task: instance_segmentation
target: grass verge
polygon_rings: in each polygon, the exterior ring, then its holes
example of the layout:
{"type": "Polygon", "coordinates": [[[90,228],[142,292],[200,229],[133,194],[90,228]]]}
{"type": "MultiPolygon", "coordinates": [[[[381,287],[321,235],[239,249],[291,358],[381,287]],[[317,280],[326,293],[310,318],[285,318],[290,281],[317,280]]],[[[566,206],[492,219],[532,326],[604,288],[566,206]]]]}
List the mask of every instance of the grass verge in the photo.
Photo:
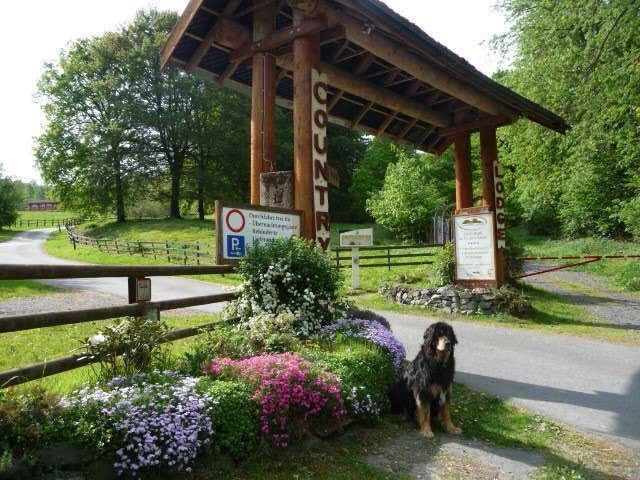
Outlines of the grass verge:
{"type": "Polygon", "coordinates": [[[8,280],[0,282],[0,301],[11,299],[17,297],[22,297],[40,295],[44,295],[55,292],[60,291],[60,289],[53,286],[47,285],[32,281],[20,280],[8,280]]]}
{"type": "Polygon", "coordinates": [[[569,300],[549,292],[522,283],[520,287],[531,300],[533,308],[531,312],[522,318],[506,314],[488,315],[475,314],[471,315],[449,314],[433,309],[427,309],[420,307],[401,305],[388,301],[376,294],[355,295],[350,298],[361,307],[377,310],[388,311],[440,318],[447,318],[459,321],[469,321],[513,328],[531,329],[550,333],[563,334],[635,346],[640,346],[640,331],[623,328],[619,326],[605,323],[581,306],[574,304],[569,300]]]}

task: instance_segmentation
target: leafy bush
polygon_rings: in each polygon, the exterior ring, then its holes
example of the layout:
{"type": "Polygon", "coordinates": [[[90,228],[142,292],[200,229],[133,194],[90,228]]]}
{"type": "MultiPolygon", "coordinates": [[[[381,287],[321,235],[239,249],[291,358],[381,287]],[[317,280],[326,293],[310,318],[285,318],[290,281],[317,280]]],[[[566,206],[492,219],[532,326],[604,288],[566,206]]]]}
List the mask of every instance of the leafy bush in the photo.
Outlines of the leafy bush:
{"type": "Polygon", "coordinates": [[[0,390],[0,453],[5,452],[8,459],[12,456],[19,457],[24,455],[28,452],[46,445],[52,441],[57,440],[58,434],[57,426],[60,422],[62,410],[59,397],[46,391],[39,386],[26,391],[0,390]]]}
{"type": "Polygon", "coordinates": [[[23,200],[21,192],[18,187],[18,182],[15,181],[8,177],[3,177],[2,172],[2,166],[0,163],[0,231],[4,226],[8,226],[14,223],[18,217],[18,212],[22,205],[23,200]]]}
{"type": "Polygon", "coordinates": [[[176,372],[167,372],[116,377],[104,385],[85,386],[73,392],[65,401],[69,409],[67,416],[76,429],[75,438],[84,445],[93,447],[97,452],[115,454],[114,468],[121,474],[137,475],[140,470],[148,468],[162,468],[187,472],[191,470],[190,465],[204,445],[211,443],[214,433],[212,420],[217,403],[210,394],[197,391],[199,378],[182,376],[176,372]]]}
{"type": "Polygon", "coordinates": [[[382,324],[375,321],[353,318],[351,319],[343,319],[331,325],[324,327],[320,332],[320,336],[326,340],[333,341],[339,341],[343,338],[355,338],[365,340],[370,342],[385,350],[392,360],[393,366],[397,371],[401,371],[406,355],[405,350],[403,346],[395,337],[390,330],[382,324]]]}
{"type": "Polygon", "coordinates": [[[441,286],[453,284],[455,280],[455,272],[456,268],[455,261],[455,250],[453,242],[449,242],[444,245],[442,249],[438,250],[434,258],[433,267],[434,277],[434,281],[437,286],[441,286]]]}
{"type": "Polygon", "coordinates": [[[387,329],[392,330],[388,321],[385,317],[370,310],[361,309],[351,305],[347,309],[346,314],[346,318],[355,318],[373,321],[379,323],[387,329]]]}
{"type": "Polygon", "coordinates": [[[373,421],[390,408],[389,397],[390,388],[396,381],[399,375],[393,364],[388,352],[377,346],[361,340],[341,338],[339,341],[326,345],[326,350],[315,349],[307,351],[305,357],[325,370],[332,372],[338,377],[342,385],[342,394],[348,411],[351,416],[367,421],[373,421]]]}
{"type": "Polygon", "coordinates": [[[623,267],[623,269],[617,274],[616,279],[617,283],[618,283],[628,290],[633,291],[640,291],[640,261],[632,261],[623,267]]]}
{"type": "Polygon", "coordinates": [[[636,237],[640,237],[640,195],[635,196],[637,197],[631,199],[624,203],[624,205],[619,214],[620,219],[624,222],[626,231],[636,237]]]}
{"type": "Polygon", "coordinates": [[[295,334],[294,328],[295,318],[290,314],[283,313],[274,315],[266,313],[261,313],[250,318],[248,324],[248,335],[255,350],[261,352],[279,353],[295,351],[300,347],[300,343],[295,334]]]}
{"type": "Polygon", "coordinates": [[[250,385],[244,382],[236,381],[213,381],[206,379],[199,383],[199,389],[205,392],[218,402],[214,413],[212,426],[216,436],[213,441],[213,448],[223,452],[228,452],[233,458],[239,458],[247,455],[257,444],[259,437],[260,425],[258,419],[258,409],[252,398],[253,391],[250,385]]]}
{"type": "Polygon", "coordinates": [[[506,241],[506,245],[502,252],[505,264],[505,272],[506,280],[510,282],[514,282],[517,276],[523,273],[524,267],[524,261],[520,258],[525,255],[524,249],[516,239],[514,235],[510,233],[512,229],[507,229],[506,241]]]}
{"type": "Polygon", "coordinates": [[[339,424],[345,413],[340,384],[334,375],[323,371],[313,364],[293,354],[285,353],[276,355],[262,355],[242,360],[223,359],[214,361],[206,367],[206,371],[212,378],[249,381],[254,391],[252,399],[260,406],[260,420],[262,433],[269,436],[276,447],[286,447],[294,435],[299,435],[308,430],[314,431],[327,429],[339,424]]]}
{"type": "Polygon", "coordinates": [[[179,369],[184,372],[191,375],[200,375],[207,363],[216,358],[228,358],[239,359],[252,356],[260,352],[254,349],[253,344],[245,331],[239,331],[229,324],[222,323],[211,330],[206,331],[200,334],[190,348],[184,352],[178,362],[179,369]]]}
{"type": "Polygon", "coordinates": [[[166,351],[160,342],[168,332],[168,328],[164,322],[141,317],[128,317],[115,324],[108,326],[95,335],[83,341],[83,348],[88,355],[97,357],[100,361],[101,372],[104,377],[110,378],[120,374],[127,375],[148,371],[153,361],[166,356],[166,351]]]}
{"type": "Polygon", "coordinates": [[[531,308],[531,303],[528,297],[520,290],[505,285],[494,291],[496,298],[497,311],[507,313],[516,316],[520,316],[528,312],[531,308]]]}
{"type": "Polygon", "coordinates": [[[238,270],[244,281],[239,299],[234,303],[229,313],[233,316],[239,316],[245,325],[251,317],[262,313],[275,314],[291,314],[295,318],[294,329],[297,335],[308,336],[316,332],[324,325],[331,323],[338,315],[340,309],[339,290],[342,284],[342,276],[329,257],[317,247],[302,239],[293,237],[288,239],[280,239],[260,244],[251,248],[239,266],[238,270]]]}

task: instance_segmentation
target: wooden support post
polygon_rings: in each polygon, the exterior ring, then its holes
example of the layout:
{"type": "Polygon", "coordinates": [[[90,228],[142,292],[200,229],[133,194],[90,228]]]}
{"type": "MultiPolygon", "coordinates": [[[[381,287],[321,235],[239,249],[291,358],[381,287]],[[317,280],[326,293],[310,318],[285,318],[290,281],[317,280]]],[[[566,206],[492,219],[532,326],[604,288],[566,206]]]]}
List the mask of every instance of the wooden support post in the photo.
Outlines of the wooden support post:
{"type": "MultiPolygon", "coordinates": [[[[294,135],[294,209],[304,211],[302,237],[315,241],[316,235],[314,212],[314,203],[315,199],[313,173],[312,102],[312,69],[318,67],[320,60],[320,54],[319,33],[297,38],[293,42],[293,70],[294,90],[293,113],[294,135]]],[[[302,12],[294,11],[294,22],[300,22],[303,18],[302,12]]]]}
{"type": "MultiPolygon", "coordinates": [[[[275,148],[276,72],[275,59],[272,54],[260,52],[254,55],[252,61],[252,106],[251,129],[251,169],[250,182],[251,204],[260,205],[260,173],[275,171],[275,148]]],[[[254,12],[254,41],[262,39],[273,31],[275,19],[273,9],[262,9],[254,12]]]]}
{"type": "Polygon", "coordinates": [[[455,173],[456,195],[456,210],[473,206],[472,177],[471,173],[470,150],[470,136],[467,132],[456,136],[454,140],[455,147],[455,173]]]}
{"type": "MultiPolygon", "coordinates": [[[[482,176],[483,200],[483,205],[495,213],[496,207],[494,177],[494,163],[498,161],[496,134],[496,127],[492,126],[480,128],[480,152],[482,176]]],[[[502,249],[496,248],[495,253],[496,275],[496,286],[499,287],[505,282],[505,263],[502,249]]],[[[498,223],[496,218],[494,225],[497,229],[498,223]]],[[[497,248],[497,232],[496,230],[496,246],[497,248]]]]}

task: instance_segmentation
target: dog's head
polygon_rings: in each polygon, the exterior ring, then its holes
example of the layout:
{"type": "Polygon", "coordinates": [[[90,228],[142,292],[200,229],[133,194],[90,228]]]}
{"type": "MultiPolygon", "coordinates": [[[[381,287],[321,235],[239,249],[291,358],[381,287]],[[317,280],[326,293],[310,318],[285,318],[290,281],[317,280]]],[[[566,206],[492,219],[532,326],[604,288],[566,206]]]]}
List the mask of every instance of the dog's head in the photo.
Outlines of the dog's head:
{"type": "Polygon", "coordinates": [[[428,327],[424,334],[424,339],[423,348],[428,355],[434,356],[440,361],[446,361],[452,354],[453,356],[454,346],[458,343],[453,329],[450,325],[444,322],[437,322],[428,327]]]}

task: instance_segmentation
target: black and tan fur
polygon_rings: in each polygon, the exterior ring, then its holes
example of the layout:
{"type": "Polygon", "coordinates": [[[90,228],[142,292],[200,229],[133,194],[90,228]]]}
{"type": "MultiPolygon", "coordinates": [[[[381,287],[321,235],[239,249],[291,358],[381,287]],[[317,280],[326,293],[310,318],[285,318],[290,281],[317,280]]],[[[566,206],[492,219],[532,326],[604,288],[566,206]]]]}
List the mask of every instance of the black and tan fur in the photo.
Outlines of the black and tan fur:
{"type": "Polygon", "coordinates": [[[439,419],[445,431],[451,434],[458,434],[462,431],[453,425],[450,416],[451,393],[455,370],[455,364],[454,351],[457,340],[452,327],[444,322],[437,322],[428,327],[424,334],[423,343],[417,356],[407,367],[395,394],[396,405],[399,400],[409,415],[417,420],[422,434],[426,437],[432,437],[431,420],[434,416],[439,419]]]}

